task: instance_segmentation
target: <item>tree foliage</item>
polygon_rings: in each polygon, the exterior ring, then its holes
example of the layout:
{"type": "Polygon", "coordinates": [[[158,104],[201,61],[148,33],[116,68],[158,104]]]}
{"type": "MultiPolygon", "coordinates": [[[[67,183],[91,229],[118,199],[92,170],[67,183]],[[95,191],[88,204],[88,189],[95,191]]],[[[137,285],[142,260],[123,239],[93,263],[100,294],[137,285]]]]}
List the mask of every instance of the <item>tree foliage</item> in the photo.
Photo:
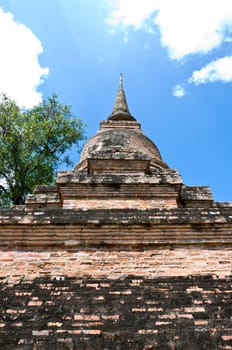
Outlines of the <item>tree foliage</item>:
{"type": "Polygon", "coordinates": [[[40,104],[28,110],[22,109],[11,99],[5,95],[1,95],[0,102],[0,206],[6,206],[10,204],[20,204],[24,203],[26,195],[32,192],[35,186],[41,184],[50,184],[54,182],[58,165],[62,163],[70,164],[70,159],[66,152],[75,144],[79,151],[79,142],[84,139],[84,123],[79,119],[75,118],[72,114],[70,106],[58,102],[56,95],[51,96],[40,104]]]}

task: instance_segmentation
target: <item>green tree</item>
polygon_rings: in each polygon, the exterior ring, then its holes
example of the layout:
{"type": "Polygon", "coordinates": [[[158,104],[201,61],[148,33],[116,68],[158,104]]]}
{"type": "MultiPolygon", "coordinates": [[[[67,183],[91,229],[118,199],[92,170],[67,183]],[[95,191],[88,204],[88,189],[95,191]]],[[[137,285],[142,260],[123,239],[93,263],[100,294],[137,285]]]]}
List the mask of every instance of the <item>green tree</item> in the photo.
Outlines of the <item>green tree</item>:
{"type": "Polygon", "coordinates": [[[22,109],[11,99],[5,95],[1,95],[0,100],[0,207],[8,206],[11,204],[19,205],[24,203],[26,195],[32,192],[35,186],[41,184],[50,184],[54,182],[58,165],[62,163],[69,165],[71,164],[69,156],[67,156],[67,152],[73,145],[77,146],[78,151],[80,151],[79,142],[84,139],[84,123],[79,119],[75,118],[72,114],[70,106],[58,102],[56,94],[52,96],[38,105],[30,109],[22,109]]]}

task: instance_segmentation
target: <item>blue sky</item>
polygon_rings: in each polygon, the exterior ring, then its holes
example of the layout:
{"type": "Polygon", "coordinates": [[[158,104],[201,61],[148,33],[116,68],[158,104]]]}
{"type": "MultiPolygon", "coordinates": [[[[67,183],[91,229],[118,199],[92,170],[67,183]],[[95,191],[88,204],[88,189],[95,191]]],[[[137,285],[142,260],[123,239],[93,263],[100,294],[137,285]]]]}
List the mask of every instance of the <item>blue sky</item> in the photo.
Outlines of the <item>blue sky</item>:
{"type": "MultiPolygon", "coordinates": [[[[0,92],[5,92],[21,104],[29,108],[52,93],[58,94],[59,100],[71,105],[74,114],[82,118],[88,126],[87,133],[88,137],[96,133],[100,120],[106,119],[111,112],[118,84],[120,71],[123,73],[125,90],[130,111],[142,125],[143,130],[158,146],[164,160],[171,167],[179,171],[186,185],[210,185],[216,201],[232,201],[231,175],[232,171],[231,153],[232,148],[232,0],[59,0],[0,0],[0,92]]],[[[72,157],[74,163],[78,161],[79,156],[73,150],[72,157]]]]}

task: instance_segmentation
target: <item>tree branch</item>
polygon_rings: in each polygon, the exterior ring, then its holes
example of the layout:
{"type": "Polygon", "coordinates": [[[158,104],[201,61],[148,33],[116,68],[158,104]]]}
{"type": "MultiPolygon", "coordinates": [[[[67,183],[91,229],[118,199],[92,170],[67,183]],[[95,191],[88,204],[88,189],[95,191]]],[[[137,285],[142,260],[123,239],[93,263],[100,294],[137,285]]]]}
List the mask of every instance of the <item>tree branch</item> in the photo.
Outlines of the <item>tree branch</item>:
{"type": "Polygon", "coordinates": [[[5,186],[0,185],[0,189],[4,191],[5,194],[7,194],[7,190],[3,187],[5,186]]]}

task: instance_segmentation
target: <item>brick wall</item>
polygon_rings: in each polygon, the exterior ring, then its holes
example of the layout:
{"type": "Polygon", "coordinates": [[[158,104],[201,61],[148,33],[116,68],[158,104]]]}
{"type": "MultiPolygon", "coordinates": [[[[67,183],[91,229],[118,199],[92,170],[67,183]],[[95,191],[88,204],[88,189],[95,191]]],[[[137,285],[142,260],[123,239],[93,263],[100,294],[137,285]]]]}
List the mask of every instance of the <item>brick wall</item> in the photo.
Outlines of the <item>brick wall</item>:
{"type": "Polygon", "coordinates": [[[101,350],[120,349],[191,350],[232,349],[232,323],[231,319],[232,275],[232,207],[226,204],[218,204],[208,208],[147,209],[79,210],[38,208],[34,210],[18,208],[0,211],[0,350],[76,349],[101,350]]]}
{"type": "Polygon", "coordinates": [[[39,251],[19,251],[15,250],[7,251],[1,251],[0,264],[0,277],[10,283],[16,281],[23,279],[33,279],[37,277],[58,276],[74,277],[79,276],[88,276],[100,278],[120,278],[128,275],[145,276],[148,278],[153,278],[169,276],[208,275],[214,275],[221,278],[231,275],[232,267],[232,248],[210,248],[203,249],[202,247],[174,248],[158,248],[135,251],[121,250],[88,249],[72,251],[55,249],[39,251]]]}
{"type": "Polygon", "coordinates": [[[232,247],[223,248],[215,247],[210,249],[199,247],[158,248],[137,250],[95,249],[61,250],[57,249],[43,250],[2,251],[0,258],[0,349],[24,350],[29,349],[152,349],[172,350],[232,349],[231,288],[232,247]]]}

